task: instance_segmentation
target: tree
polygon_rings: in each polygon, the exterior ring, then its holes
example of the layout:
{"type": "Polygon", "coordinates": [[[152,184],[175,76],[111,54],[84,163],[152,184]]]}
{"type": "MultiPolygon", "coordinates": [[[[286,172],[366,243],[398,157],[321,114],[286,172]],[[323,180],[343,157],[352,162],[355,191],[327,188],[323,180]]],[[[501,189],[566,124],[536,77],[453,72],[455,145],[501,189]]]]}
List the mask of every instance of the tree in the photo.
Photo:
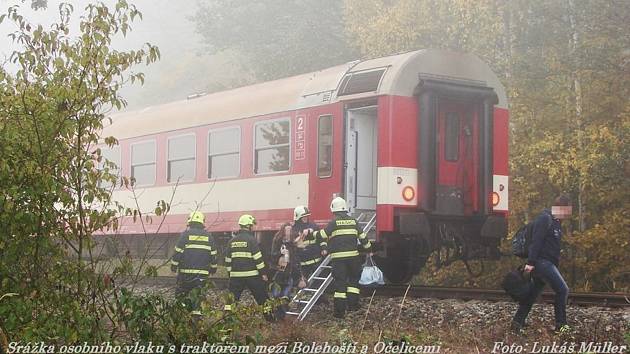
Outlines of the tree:
{"type": "Polygon", "coordinates": [[[500,29],[502,22],[499,9],[492,0],[472,3],[464,0],[401,0],[397,1],[375,0],[364,1],[358,0],[345,0],[345,10],[346,30],[359,48],[364,56],[373,57],[386,55],[424,48],[438,48],[475,53],[492,64],[496,64],[502,50],[500,29]]]}
{"type": "Polygon", "coordinates": [[[568,1],[542,1],[526,11],[530,15],[521,17],[522,37],[515,53],[513,77],[512,121],[515,127],[513,141],[512,164],[522,175],[516,186],[530,191],[541,186],[547,186],[544,194],[522,197],[516,200],[529,201],[529,205],[516,204],[516,216],[536,205],[540,208],[546,201],[542,198],[561,191],[569,192],[574,198],[574,222],[568,231],[576,230],[568,239],[571,262],[567,268],[570,285],[606,290],[627,286],[630,274],[623,274],[623,264],[628,264],[627,232],[622,231],[626,224],[623,220],[628,207],[628,179],[624,167],[628,165],[628,121],[627,110],[628,80],[627,49],[630,44],[626,23],[630,18],[630,13],[623,2],[577,1],[568,1]]]}
{"type": "Polygon", "coordinates": [[[116,227],[114,215],[121,211],[111,199],[111,192],[102,186],[102,181],[117,183],[113,164],[103,161],[98,143],[103,142],[110,146],[117,143],[114,137],[99,137],[107,112],[125,106],[125,100],[117,94],[120,87],[130,81],[143,80],[142,73],[128,73],[137,64],[154,62],[160,56],[157,48],[147,43],[141,50],[120,52],[110,48],[112,38],[130,31],[130,23],[141,15],[134,7],[121,0],[111,9],[103,5],[88,5],[80,23],[81,37],[70,36],[70,19],[74,10],[70,4],[62,4],[59,8],[59,21],[48,30],[28,22],[18,11],[19,7],[11,7],[0,19],[14,22],[18,30],[10,35],[21,48],[11,55],[10,62],[18,68],[15,73],[0,68],[0,243],[2,278],[0,294],[13,294],[0,303],[0,325],[17,338],[27,340],[59,337],[71,342],[102,337],[104,329],[101,319],[112,314],[105,300],[106,287],[96,268],[92,234],[101,229],[116,227]],[[103,168],[96,168],[99,163],[105,163],[103,168]]]}
{"type": "Polygon", "coordinates": [[[321,69],[353,59],[355,53],[349,48],[343,29],[342,15],[343,11],[341,2],[333,0],[316,1],[310,0],[299,0],[285,1],[281,0],[244,2],[233,0],[218,0],[200,4],[197,15],[193,17],[197,30],[203,37],[210,55],[227,51],[233,53],[242,70],[254,77],[255,81],[265,81],[321,69]]]}

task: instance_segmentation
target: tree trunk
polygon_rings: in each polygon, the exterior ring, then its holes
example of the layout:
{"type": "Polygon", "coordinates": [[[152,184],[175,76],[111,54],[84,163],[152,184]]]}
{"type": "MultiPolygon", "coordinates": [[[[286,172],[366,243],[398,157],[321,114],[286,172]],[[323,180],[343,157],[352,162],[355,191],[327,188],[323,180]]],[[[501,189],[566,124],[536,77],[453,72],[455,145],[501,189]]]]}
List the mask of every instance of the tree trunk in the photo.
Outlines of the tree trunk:
{"type": "Polygon", "coordinates": [[[501,0],[495,5],[500,9],[503,22],[503,50],[504,56],[503,58],[505,67],[503,68],[504,72],[505,82],[503,83],[506,89],[507,94],[510,95],[511,81],[513,68],[512,67],[513,43],[514,45],[512,30],[513,12],[511,7],[513,3],[511,1],[501,0]]]}
{"type": "MultiPolygon", "coordinates": [[[[584,138],[583,115],[582,92],[578,69],[578,60],[576,56],[579,40],[579,36],[576,21],[576,13],[574,0],[567,0],[568,8],[568,15],[570,24],[571,34],[570,42],[572,87],[573,89],[575,117],[578,151],[578,156],[582,155],[584,151],[584,138]]],[[[578,195],[577,199],[578,207],[578,228],[581,233],[586,229],[585,220],[585,187],[583,171],[578,167],[578,195]]]]}

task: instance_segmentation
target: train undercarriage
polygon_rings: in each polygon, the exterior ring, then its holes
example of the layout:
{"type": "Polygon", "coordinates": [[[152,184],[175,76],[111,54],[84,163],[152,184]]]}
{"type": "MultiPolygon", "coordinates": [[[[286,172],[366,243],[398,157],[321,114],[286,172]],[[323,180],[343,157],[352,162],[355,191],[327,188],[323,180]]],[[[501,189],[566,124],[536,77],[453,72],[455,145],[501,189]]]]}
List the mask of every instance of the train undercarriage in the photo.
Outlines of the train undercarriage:
{"type": "Polygon", "coordinates": [[[378,251],[375,255],[375,260],[390,283],[407,283],[420,272],[431,256],[435,254],[435,264],[438,268],[447,266],[457,261],[462,261],[469,273],[473,276],[479,275],[484,269],[472,269],[468,262],[472,260],[495,260],[500,258],[499,246],[500,240],[506,232],[507,225],[503,217],[493,216],[478,219],[464,218],[457,220],[450,218],[429,218],[420,213],[400,217],[402,227],[399,232],[381,234],[381,242],[377,243],[378,251]]]}

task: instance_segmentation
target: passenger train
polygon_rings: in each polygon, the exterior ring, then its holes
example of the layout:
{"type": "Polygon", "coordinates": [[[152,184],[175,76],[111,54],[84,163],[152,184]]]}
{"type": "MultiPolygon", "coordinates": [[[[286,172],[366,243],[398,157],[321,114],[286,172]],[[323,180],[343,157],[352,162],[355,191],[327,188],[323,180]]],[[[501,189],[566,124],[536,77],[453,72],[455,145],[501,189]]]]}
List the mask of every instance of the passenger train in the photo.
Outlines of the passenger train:
{"type": "Polygon", "coordinates": [[[264,246],[281,224],[292,220],[292,210],[299,205],[306,205],[312,212],[311,221],[324,225],[332,216],[329,205],[334,196],[343,196],[348,202],[352,214],[360,219],[376,244],[378,262],[391,283],[407,282],[420,271],[430,254],[439,249],[449,249],[452,259],[468,260],[498,257],[498,242],[507,234],[508,192],[508,107],[504,88],[489,67],[474,55],[438,50],[420,50],[397,55],[352,62],[315,72],[216,93],[193,95],[184,100],[114,115],[101,136],[114,136],[120,143],[113,148],[102,147],[103,155],[118,165],[120,174],[135,178],[134,189],[116,187],[112,196],[122,204],[151,214],[158,200],[171,201],[170,212],[161,220],[145,226],[124,217],[116,236],[130,242],[148,232],[164,239],[167,245],[159,254],[166,259],[191,210],[200,210],[206,214],[206,228],[220,237],[226,237],[237,228],[236,221],[242,213],[252,214],[257,218],[256,235],[264,246]]]}

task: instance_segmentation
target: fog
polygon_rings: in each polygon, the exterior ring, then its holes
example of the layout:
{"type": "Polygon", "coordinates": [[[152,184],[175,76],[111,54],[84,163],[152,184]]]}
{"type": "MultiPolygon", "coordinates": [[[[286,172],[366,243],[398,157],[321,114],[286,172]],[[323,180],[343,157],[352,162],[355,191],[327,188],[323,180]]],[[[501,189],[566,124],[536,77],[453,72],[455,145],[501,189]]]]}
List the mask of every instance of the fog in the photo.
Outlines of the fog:
{"type": "MultiPolygon", "coordinates": [[[[132,24],[132,31],[125,37],[117,37],[111,45],[116,49],[138,49],[143,43],[148,42],[159,47],[161,54],[161,60],[148,66],[140,66],[133,68],[135,72],[144,72],[146,80],[143,86],[136,84],[124,87],[121,93],[128,102],[128,109],[134,109],[185,98],[190,94],[206,91],[211,87],[223,86],[240,74],[230,66],[230,62],[226,55],[218,56],[204,55],[201,43],[201,37],[195,32],[194,23],[188,18],[196,11],[198,0],[179,1],[171,0],[135,0],[130,2],[140,10],[143,16],[132,24]]],[[[32,10],[30,0],[23,2],[19,0],[0,0],[0,14],[6,14],[9,6],[19,5],[20,13],[32,24],[41,24],[46,28],[59,19],[58,7],[61,2],[71,3],[74,7],[71,26],[71,35],[77,36],[79,19],[85,8],[91,1],[70,1],[48,0],[47,9],[32,10]]],[[[11,52],[20,48],[7,36],[16,30],[14,23],[6,19],[0,26],[0,59],[10,71],[11,66],[6,63],[11,52]]],[[[103,0],[106,5],[114,5],[116,0],[103,0]]]]}

